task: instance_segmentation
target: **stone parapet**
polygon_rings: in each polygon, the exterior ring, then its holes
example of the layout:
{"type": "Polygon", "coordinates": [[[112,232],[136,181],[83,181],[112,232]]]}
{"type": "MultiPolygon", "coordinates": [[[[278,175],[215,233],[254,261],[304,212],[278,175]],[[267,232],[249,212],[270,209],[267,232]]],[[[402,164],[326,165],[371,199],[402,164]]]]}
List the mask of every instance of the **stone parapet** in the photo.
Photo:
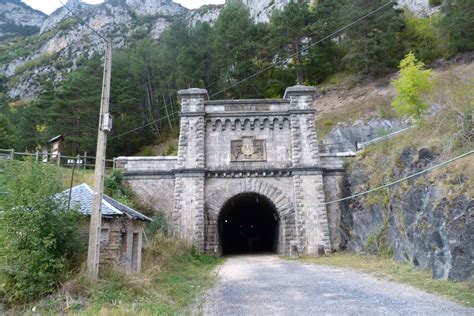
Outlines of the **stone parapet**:
{"type": "Polygon", "coordinates": [[[170,157],[120,157],[116,159],[116,167],[125,171],[157,170],[170,171],[176,168],[177,161],[177,157],[172,156],[170,157]]]}

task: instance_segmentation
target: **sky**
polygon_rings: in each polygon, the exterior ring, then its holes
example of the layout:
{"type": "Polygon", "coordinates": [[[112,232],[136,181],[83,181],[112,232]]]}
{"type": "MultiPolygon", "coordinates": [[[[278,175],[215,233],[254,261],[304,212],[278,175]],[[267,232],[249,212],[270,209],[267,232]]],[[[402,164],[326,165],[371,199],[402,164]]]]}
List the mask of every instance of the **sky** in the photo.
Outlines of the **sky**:
{"type": "MultiPolygon", "coordinates": [[[[48,15],[61,6],[60,0],[24,0],[22,1],[35,9],[42,11],[48,15]]],[[[197,8],[205,4],[220,4],[224,3],[224,0],[173,0],[178,3],[179,3],[185,7],[192,9],[197,8]]],[[[103,0],[81,0],[84,2],[95,4],[103,2],[103,0]]],[[[64,4],[68,0],[63,0],[64,4]]]]}

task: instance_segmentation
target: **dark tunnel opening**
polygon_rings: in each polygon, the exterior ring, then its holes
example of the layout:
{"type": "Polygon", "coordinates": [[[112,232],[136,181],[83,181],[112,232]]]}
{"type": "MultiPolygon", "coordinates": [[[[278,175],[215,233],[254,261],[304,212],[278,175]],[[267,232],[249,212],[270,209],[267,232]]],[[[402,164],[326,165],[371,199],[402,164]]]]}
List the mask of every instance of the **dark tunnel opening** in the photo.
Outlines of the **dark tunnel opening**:
{"type": "Polygon", "coordinates": [[[240,254],[244,254],[277,252],[278,246],[279,221],[278,214],[272,203],[265,197],[261,195],[253,193],[246,193],[234,197],[225,204],[220,214],[218,224],[222,255],[240,254]]]}

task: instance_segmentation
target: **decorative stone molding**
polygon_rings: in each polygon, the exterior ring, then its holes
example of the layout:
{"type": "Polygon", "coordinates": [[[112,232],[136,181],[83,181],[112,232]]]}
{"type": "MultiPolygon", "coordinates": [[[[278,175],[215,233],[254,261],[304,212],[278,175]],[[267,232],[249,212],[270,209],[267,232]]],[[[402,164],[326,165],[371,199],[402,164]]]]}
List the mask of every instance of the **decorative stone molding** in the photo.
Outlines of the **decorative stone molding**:
{"type": "Polygon", "coordinates": [[[231,141],[231,162],[257,161],[266,161],[266,145],[265,140],[256,139],[252,136],[245,136],[240,139],[231,141]]]}
{"type": "Polygon", "coordinates": [[[206,130],[218,131],[233,130],[231,131],[240,130],[259,130],[271,129],[269,130],[278,129],[286,129],[290,127],[289,121],[288,117],[280,116],[274,117],[269,117],[263,118],[253,117],[249,117],[244,119],[238,118],[208,118],[206,121],[206,130]]]}
{"type": "Polygon", "coordinates": [[[208,193],[207,208],[213,216],[217,216],[227,201],[235,196],[246,193],[256,193],[266,197],[273,203],[280,217],[282,217],[293,210],[293,206],[292,199],[280,188],[261,179],[243,179],[228,187],[224,187],[209,194],[208,193]]]}

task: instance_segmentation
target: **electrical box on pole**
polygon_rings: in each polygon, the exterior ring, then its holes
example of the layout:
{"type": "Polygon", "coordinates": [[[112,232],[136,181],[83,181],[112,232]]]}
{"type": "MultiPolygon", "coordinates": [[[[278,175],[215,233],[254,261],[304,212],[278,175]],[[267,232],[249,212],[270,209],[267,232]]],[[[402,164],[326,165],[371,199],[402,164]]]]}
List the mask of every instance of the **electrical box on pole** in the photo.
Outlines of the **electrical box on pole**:
{"type": "Polygon", "coordinates": [[[98,277],[99,267],[100,244],[101,234],[102,201],[105,167],[107,137],[107,133],[111,131],[112,125],[112,119],[109,113],[110,90],[112,63],[112,45],[110,39],[107,43],[104,61],[104,68],[102,92],[100,111],[98,134],[95,167],[94,180],[93,197],[90,224],[89,240],[87,264],[87,271],[94,280],[98,277]]]}

